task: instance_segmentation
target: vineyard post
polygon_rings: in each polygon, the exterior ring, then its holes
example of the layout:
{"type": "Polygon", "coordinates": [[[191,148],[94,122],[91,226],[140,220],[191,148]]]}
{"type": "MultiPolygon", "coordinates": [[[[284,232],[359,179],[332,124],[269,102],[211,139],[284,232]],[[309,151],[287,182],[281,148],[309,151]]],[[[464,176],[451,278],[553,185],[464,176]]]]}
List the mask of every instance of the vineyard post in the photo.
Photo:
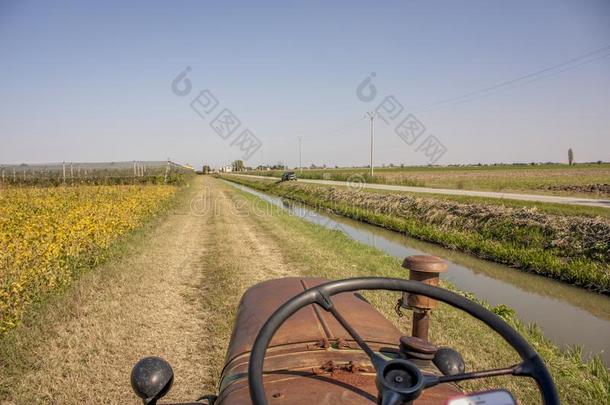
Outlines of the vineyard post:
{"type": "Polygon", "coordinates": [[[70,178],[73,183],[73,164],[71,161],[70,166],[70,178]]]}
{"type": "Polygon", "coordinates": [[[13,167],[13,182],[16,183],[16,171],[13,167]]]}
{"type": "Polygon", "coordinates": [[[170,161],[168,158],[164,179],[164,183],[167,183],[167,180],[170,169],[170,161]]]}
{"type": "Polygon", "coordinates": [[[62,164],[63,174],[63,182],[65,185],[66,179],[66,171],[65,160],[62,164]]]}
{"type": "Polygon", "coordinates": [[[2,168],[2,183],[6,182],[5,181],[5,170],[6,169],[2,168]]]}
{"type": "Polygon", "coordinates": [[[23,172],[23,179],[25,182],[26,178],[26,169],[24,169],[23,172]]]}

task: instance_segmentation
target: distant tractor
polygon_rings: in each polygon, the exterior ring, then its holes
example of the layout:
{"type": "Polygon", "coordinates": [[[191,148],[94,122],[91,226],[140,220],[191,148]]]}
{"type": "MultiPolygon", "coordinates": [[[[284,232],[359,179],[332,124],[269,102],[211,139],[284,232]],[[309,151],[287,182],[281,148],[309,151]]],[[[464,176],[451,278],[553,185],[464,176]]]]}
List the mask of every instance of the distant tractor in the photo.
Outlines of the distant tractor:
{"type": "Polygon", "coordinates": [[[295,172],[290,171],[282,173],[281,182],[288,181],[296,181],[297,179],[295,172]]]}

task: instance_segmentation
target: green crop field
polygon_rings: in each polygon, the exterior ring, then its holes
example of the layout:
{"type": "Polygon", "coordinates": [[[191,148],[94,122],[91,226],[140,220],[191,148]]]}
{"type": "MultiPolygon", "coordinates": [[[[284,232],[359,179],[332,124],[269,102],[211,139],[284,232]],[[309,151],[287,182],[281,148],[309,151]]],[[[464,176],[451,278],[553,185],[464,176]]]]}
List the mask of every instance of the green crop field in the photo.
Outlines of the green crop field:
{"type": "MultiPolygon", "coordinates": [[[[416,167],[392,167],[376,168],[372,178],[368,168],[344,168],[304,169],[301,173],[297,171],[297,177],[308,179],[321,179],[343,181],[358,179],[371,183],[391,184],[422,187],[496,191],[539,193],[543,194],[601,196],[610,196],[610,163],[590,163],[570,166],[563,164],[461,166],[435,167],[420,166],[416,167]]],[[[283,171],[273,170],[255,170],[247,173],[268,176],[280,176],[283,171]]]]}

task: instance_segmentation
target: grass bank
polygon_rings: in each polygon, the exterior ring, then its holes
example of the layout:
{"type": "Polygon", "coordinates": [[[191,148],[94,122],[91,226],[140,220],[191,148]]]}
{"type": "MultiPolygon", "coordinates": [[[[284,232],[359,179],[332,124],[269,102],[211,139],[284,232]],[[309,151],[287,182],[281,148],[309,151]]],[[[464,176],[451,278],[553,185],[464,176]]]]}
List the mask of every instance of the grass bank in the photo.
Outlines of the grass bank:
{"type": "MultiPolygon", "coordinates": [[[[284,211],[274,209],[271,205],[250,194],[235,190],[235,198],[246,202],[237,204],[242,209],[255,206],[254,211],[269,214],[248,216],[256,222],[260,233],[273,240],[284,263],[302,275],[335,279],[363,276],[407,277],[398,260],[371,247],[360,244],[340,232],[327,229],[295,217],[284,211]]],[[[573,404],[610,403],[610,374],[599,358],[594,358],[584,363],[578,348],[562,351],[546,338],[535,325],[525,325],[518,320],[515,313],[504,305],[492,309],[525,337],[545,360],[559,389],[562,402],[573,404]]],[[[478,370],[505,366],[519,361],[515,353],[500,337],[469,316],[446,305],[441,305],[432,317],[430,337],[436,344],[454,347],[464,356],[468,370],[478,370]]],[[[523,404],[540,403],[537,388],[530,380],[502,377],[463,384],[463,388],[469,390],[488,389],[492,387],[504,387],[511,390],[523,404]]],[[[389,293],[374,293],[366,295],[372,304],[403,331],[409,334],[410,314],[400,319],[394,311],[397,295],[389,293]]],[[[230,261],[234,258],[221,254],[209,257],[210,264],[220,265],[231,276],[225,277],[221,284],[209,287],[231,291],[230,285],[243,282],[240,278],[248,277],[238,265],[230,261]]],[[[225,319],[228,326],[232,321],[235,308],[228,308],[217,314],[218,319],[225,319]]],[[[237,291],[234,297],[224,297],[225,301],[239,298],[237,291]]],[[[227,250],[220,245],[216,251],[221,252],[227,250]]],[[[451,285],[444,283],[442,287],[454,289],[451,285]]]]}
{"type": "Polygon", "coordinates": [[[342,215],[397,231],[450,248],[470,253],[480,257],[557,279],[606,294],[610,292],[610,220],[598,217],[554,215],[527,208],[461,202],[428,197],[418,197],[404,194],[357,191],[308,184],[286,183],[227,176],[229,180],[316,207],[330,210],[342,215]]]}
{"type": "MultiPolygon", "coordinates": [[[[610,209],[602,207],[543,202],[485,197],[455,195],[432,193],[416,193],[404,191],[391,191],[392,193],[399,194],[408,195],[414,198],[433,198],[439,200],[448,201],[466,204],[481,204],[520,209],[525,208],[534,209],[541,213],[555,215],[588,217],[591,218],[600,217],[610,219],[610,209]]],[[[365,187],[366,191],[376,193],[387,193],[389,191],[370,188],[365,187]]]]}

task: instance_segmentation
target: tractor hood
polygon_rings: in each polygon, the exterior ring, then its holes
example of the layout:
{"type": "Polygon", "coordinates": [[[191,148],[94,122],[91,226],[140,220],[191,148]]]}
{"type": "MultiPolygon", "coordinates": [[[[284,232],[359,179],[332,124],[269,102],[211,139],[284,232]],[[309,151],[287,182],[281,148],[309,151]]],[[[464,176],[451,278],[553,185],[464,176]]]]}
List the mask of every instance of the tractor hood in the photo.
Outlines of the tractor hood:
{"type": "MultiPolygon", "coordinates": [[[[266,353],[264,368],[266,374],[264,378],[267,397],[270,404],[375,404],[377,392],[375,384],[375,373],[368,358],[333,316],[314,304],[298,311],[279,328],[266,353]]],[[[247,377],[249,354],[257,335],[264,323],[278,307],[291,298],[307,289],[328,281],[317,278],[284,278],[264,282],[251,287],[244,295],[240,303],[221,379],[219,397],[216,405],[250,404],[247,377]]],[[[395,326],[378,312],[359,294],[345,293],[331,297],[338,310],[373,349],[388,354],[397,353],[401,333],[395,326]]],[[[415,403],[444,403],[446,398],[461,394],[459,390],[452,385],[443,384],[425,392],[415,403]]],[[[423,371],[436,372],[435,368],[423,371]]]]}

